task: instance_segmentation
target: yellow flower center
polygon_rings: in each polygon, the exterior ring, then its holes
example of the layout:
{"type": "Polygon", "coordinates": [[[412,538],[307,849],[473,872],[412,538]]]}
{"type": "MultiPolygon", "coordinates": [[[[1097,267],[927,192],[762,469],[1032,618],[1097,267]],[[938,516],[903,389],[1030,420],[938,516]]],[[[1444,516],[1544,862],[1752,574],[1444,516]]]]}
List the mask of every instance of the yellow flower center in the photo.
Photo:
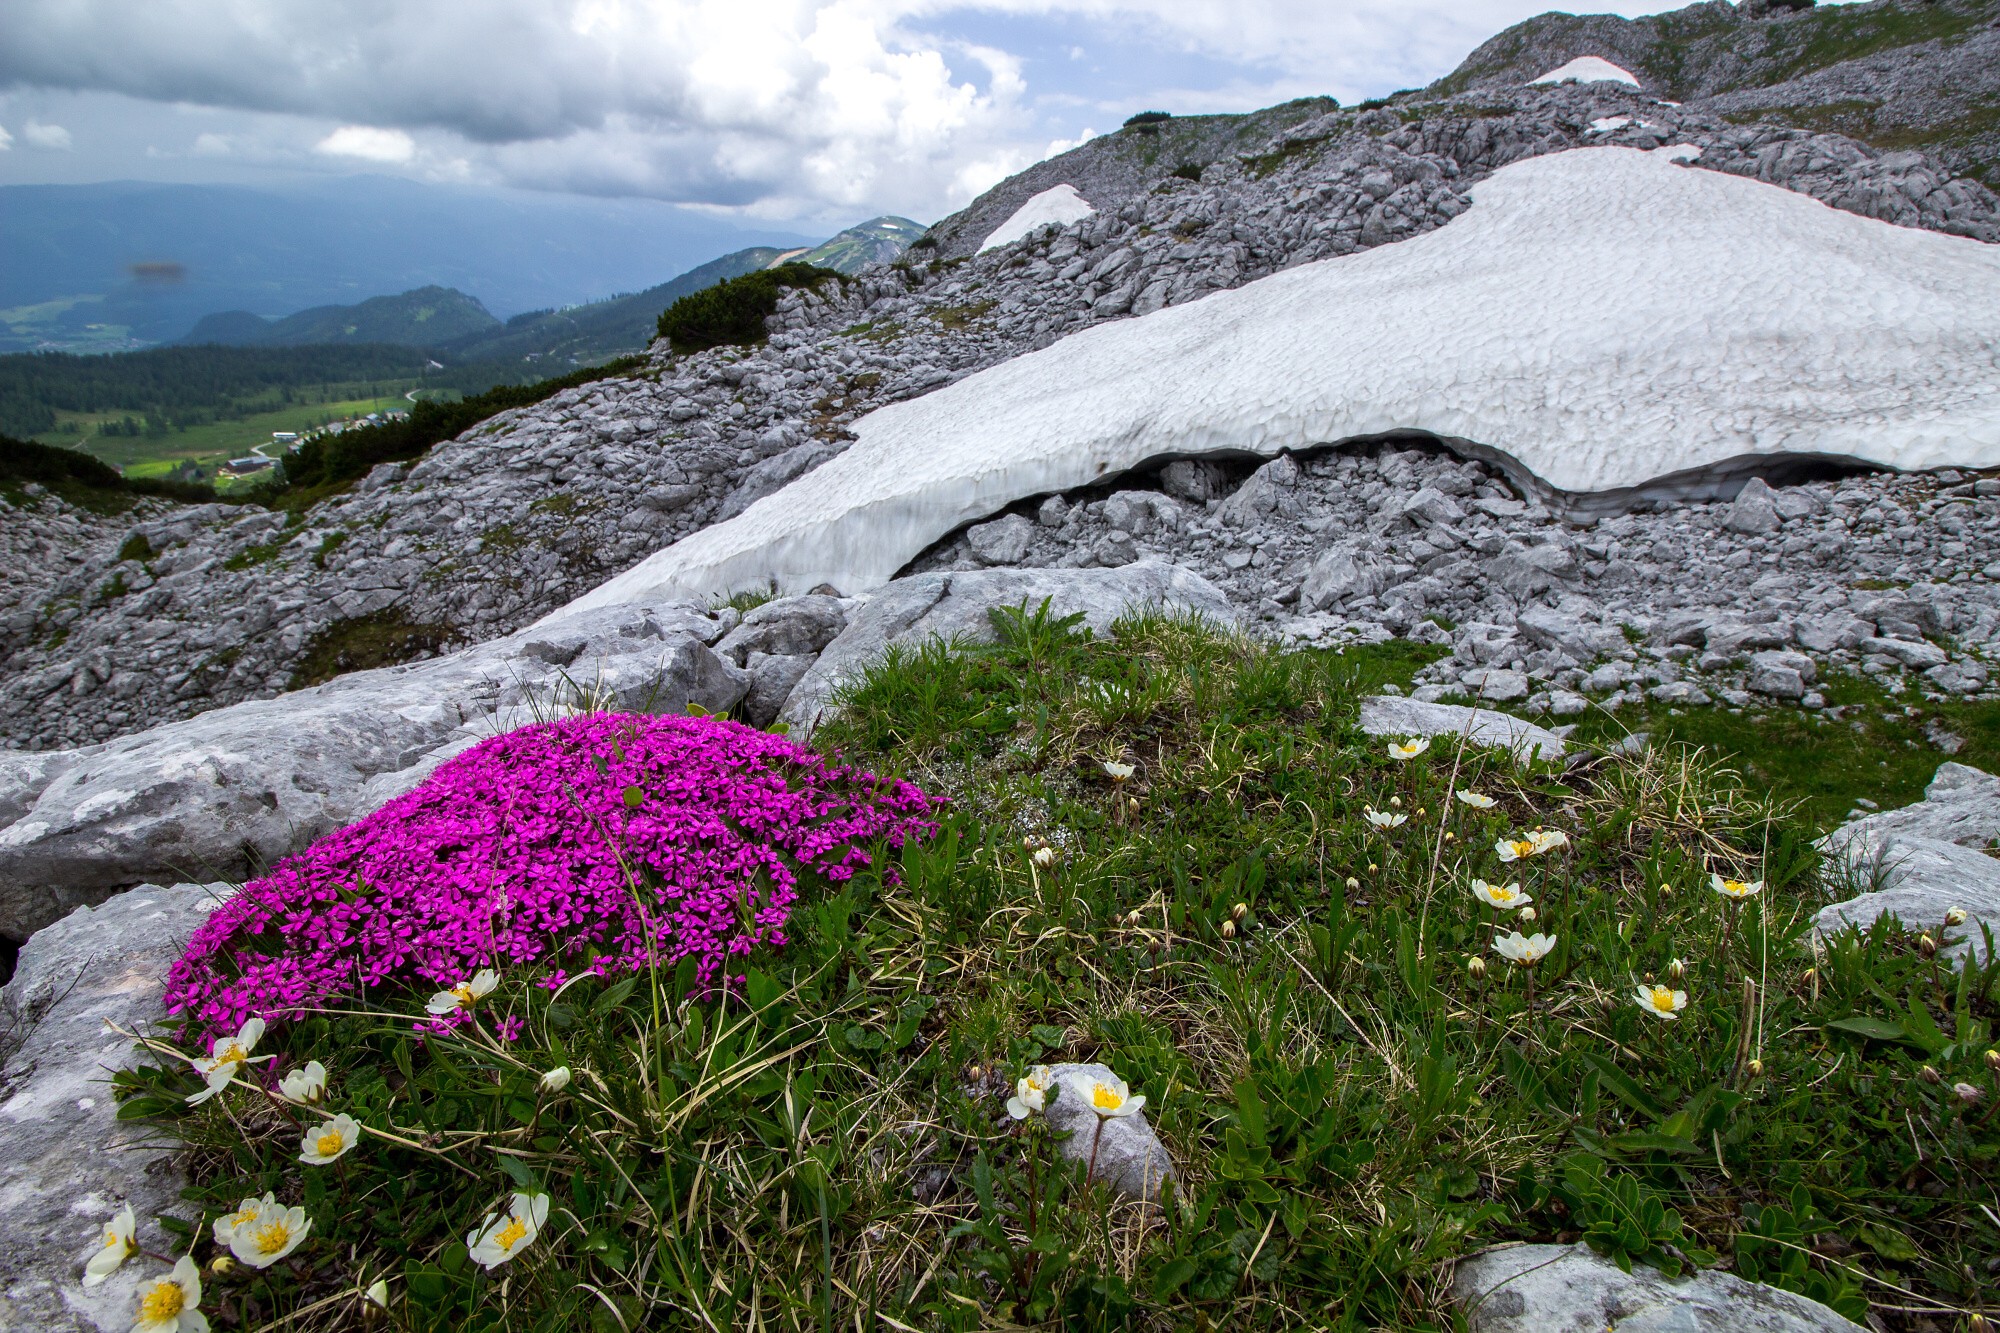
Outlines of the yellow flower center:
{"type": "Polygon", "coordinates": [[[113,1248],[118,1246],[122,1243],[122,1239],[116,1231],[106,1230],[104,1243],[107,1248],[113,1248]]]}
{"type": "Polygon", "coordinates": [[[179,1284],[170,1280],[163,1280],[156,1283],[146,1294],[140,1303],[139,1312],[141,1321],[164,1321],[178,1316],[186,1307],[185,1293],[179,1284]]]}
{"type": "Polygon", "coordinates": [[[1519,840],[1508,843],[1510,850],[1517,856],[1527,856],[1533,852],[1535,846],[1532,842],[1524,840],[1519,840]]]}
{"type": "Polygon", "coordinates": [[[451,989],[451,993],[460,1007],[469,1007],[475,1000],[469,983],[460,983],[451,989]]]}
{"type": "Polygon", "coordinates": [[[1509,887],[1502,886],[1491,890],[1493,899],[1499,903],[1511,902],[1515,896],[1514,891],[1509,887]]]}
{"type": "Polygon", "coordinates": [[[1656,987],[1651,991],[1650,1001],[1654,1008],[1662,1012],[1673,1012],[1675,1008],[1673,993],[1667,987],[1656,987]]]}
{"type": "Polygon", "coordinates": [[[508,1252],[526,1236],[528,1228],[522,1219],[515,1217],[509,1220],[508,1224],[493,1236],[494,1243],[502,1250],[508,1252]]]}
{"type": "Polygon", "coordinates": [[[229,1218],[230,1226],[239,1227],[255,1219],[259,1212],[258,1207],[252,1206],[241,1210],[229,1218]]]}
{"type": "Polygon", "coordinates": [[[1733,880],[1724,880],[1724,891],[1732,896],[1743,896],[1747,891],[1747,883],[1733,880]]]}
{"type": "Polygon", "coordinates": [[[218,1065],[227,1064],[241,1063],[247,1060],[247,1051],[238,1043],[233,1041],[214,1059],[218,1065]]]}
{"type": "Polygon", "coordinates": [[[289,1226],[285,1220],[279,1219],[258,1229],[253,1236],[253,1243],[261,1254],[274,1254],[284,1249],[290,1238],[289,1226]]]}
{"type": "Polygon", "coordinates": [[[1116,1110],[1124,1104],[1126,1099],[1111,1088],[1103,1084],[1094,1085],[1092,1097],[1093,1105],[1098,1110],[1116,1110]]]}
{"type": "Polygon", "coordinates": [[[337,1154],[341,1151],[343,1144],[343,1137],[337,1129],[329,1129],[321,1134],[316,1143],[317,1150],[321,1156],[332,1156],[337,1154]]]}

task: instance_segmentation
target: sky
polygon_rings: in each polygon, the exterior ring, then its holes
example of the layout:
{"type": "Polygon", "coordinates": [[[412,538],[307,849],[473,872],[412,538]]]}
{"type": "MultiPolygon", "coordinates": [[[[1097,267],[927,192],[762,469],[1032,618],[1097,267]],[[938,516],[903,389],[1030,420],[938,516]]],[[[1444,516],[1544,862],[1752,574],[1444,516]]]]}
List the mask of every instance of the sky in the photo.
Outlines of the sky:
{"type": "MultiPolygon", "coordinates": [[[[1331,94],[1345,103],[1431,82],[1498,30],[1548,8],[1547,0],[997,0],[971,5],[930,0],[54,0],[0,2],[0,185],[140,180],[260,184],[312,175],[389,174],[424,181],[666,201],[761,224],[841,224],[886,212],[933,222],[1009,174],[1150,108],[1182,114],[1249,110],[1304,95],[1331,94]]],[[[1654,0],[1611,0],[1599,7],[1632,16],[1679,6],[1654,0]]]]}

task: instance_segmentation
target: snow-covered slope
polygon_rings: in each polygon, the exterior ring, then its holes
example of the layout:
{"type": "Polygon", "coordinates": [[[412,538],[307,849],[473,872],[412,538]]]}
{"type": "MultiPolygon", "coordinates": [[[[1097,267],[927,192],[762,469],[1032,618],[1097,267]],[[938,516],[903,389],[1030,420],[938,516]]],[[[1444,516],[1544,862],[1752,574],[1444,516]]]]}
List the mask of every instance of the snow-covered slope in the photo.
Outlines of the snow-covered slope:
{"type": "Polygon", "coordinates": [[[1263,454],[1399,430],[1422,430],[1505,460],[1567,493],[1608,492],[1778,454],[1836,455],[1902,468],[2000,465],[2000,249],[1841,213],[1795,193],[1622,148],[1594,148],[1520,161],[1474,187],[1474,207],[1446,228],[1393,245],[1299,267],[1200,301],[1093,328],[857,422],[858,442],[844,454],[730,520],[683,539],[570,605],[574,608],[634,601],[672,590],[709,594],[775,582],[789,592],[829,582],[848,594],[879,585],[937,537],[1024,497],[1073,487],[1162,456],[1231,452],[1263,454]]]}
{"type": "Polygon", "coordinates": [[[1570,81],[1581,83],[1602,82],[1619,82],[1635,87],[1641,86],[1637,76],[1617,65],[1599,56],[1583,56],[1575,59],[1530,81],[1531,85],[1552,85],[1570,81]]]}
{"type": "Polygon", "coordinates": [[[979,248],[980,253],[1012,243],[1047,225],[1067,225],[1089,216],[1095,211],[1071,184],[1063,183],[1034,195],[988,236],[979,248]]]}

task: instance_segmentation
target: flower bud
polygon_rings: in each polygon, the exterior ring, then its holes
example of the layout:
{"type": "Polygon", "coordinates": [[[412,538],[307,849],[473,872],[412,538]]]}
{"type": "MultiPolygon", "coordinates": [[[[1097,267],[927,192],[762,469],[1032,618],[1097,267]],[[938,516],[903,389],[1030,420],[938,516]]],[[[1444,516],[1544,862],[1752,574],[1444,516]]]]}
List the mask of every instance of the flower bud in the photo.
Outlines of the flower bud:
{"type": "Polygon", "coordinates": [[[1427,807],[1423,807],[1419,806],[1415,812],[1416,815],[1421,817],[1427,814],[1427,807]]]}
{"type": "Polygon", "coordinates": [[[1532,922],[1536,920],[1538,915],[1535,908],[1531,905],[1527,905],[1520,908],[1518,912],[1518,918],[1523,922],[1532,922]]]}
{"type": "Polygon", "coordinates": [[[1048,846],[1042,846],[1033,853],[1032,859],[1037,867],[1048,868],[1055,864],[1057,857],[1055,850],[1048,846]]]}
{"type": "Polygon", "coordinates": [[[983,1080],[985,1072],[983,1067],[978,1064],[972,1064],[966,1071],[967,1082],[977,1083],[983,1080]]]}
{"type": "Polygon", "coordinates": [[[1918,946],[1920,954],[1927,959],[1933,958],[1937,952],[1938,948],[1937,941],[1927,932],[1919,935],[1918,946]]]}
{"type": "Polygon", "coordinates": [[[1990,1049],[1984,1053],[1984,1061],[1989,1070],[2000,1075],[2000,1050],[1990,1049]]]}
{"type": "Polygon", "coordinates": [[[1237,931],[1236,923],[1232,920],[1224,920],[1221,924],[1220,931],[1222,938],[1226,940],[1235,938],[1237,931]]]}
{"type": "Polygon", "coordinates": [[[551,1069],[541,1076],[539,1083],[541,1091],[552,1094],[560,1092],[568,1086],[571,1081],[571,1070],[566,1066],[558,1066],[551,1069]]]}
{"type": "Polygon", "coordinates": [[[1457,840],[1455,832],[1447,830],[1444,835],[1445,842],[1454,842],[1457,840]]]}
{"type": "Polygon", "coordinates": [[[1956,927],[1964,924],[1968,918],[1966,912],[1961,907],[1952,907],[1946,912],[1944,920],[1947,927],[1956,927]]]}
{"type": "Polygon", "coordinates": [[[1466,967],[1467,972],[1471,979],[1476,982],[1484,979],[1487,971],[1487,966],[1483,958],[1475,955],[1468,960],[1466,967]]]}
{"type": "Polygon", "coordinates": [[[1942,1076],[1934,1067],[1927,1064],[1920,1069],[1919,1076],[1923,1082],[1933,1086],[1939,1086],[1942,1082],[1942,1076]]]}
{"type": "Polygon", "coordinates": [[[1975,1104],[1983,1097],[1983,1090],[1972,1084],[1962,1082],[1958,1082],[1953,1084],[1953,1091],[1962,1102],[1968,1106],[1975,1104]]]}
{"type": "Polygon", "coordinates": [[[1401,809],[1402,803],[1399,796],[1392,796],[1389,801],[1389,804],[1392,808],[1401,809]]]}
{"type": "Polygon", "coordinates": [[[229,1254],[221,1254],[212,1259],[210,1265],[210,1272],[219,1275],[225,1275],[233,1271],[236,1266],[235,1260],[229,1254]]]}
{"type": "Polygon", "coordinates": [[[367,1288],[363,1295],[364,1302],[368,1309],[370,1315],[388,1310],[388,1285],[386,1280],[378,1279],[367,1288]]]}
{"type": "Polygon", "coordinates": [[[1357,877],[1350,876],[1345,881],[1345,886],[1349,891],[1358,890],[1361,886],[1360,882],[1357,877]]]}
{"type": "Polygon", "coordinates": [[[1764,1062],[1757,1058],[1751,1058],[1746,1067],[1748,1074],[1753,1078],[1761,1078],[1764,1072],[1764,1062]]]}
{"type": "Polygon", "coordinates": [[[1983,1315],[1976,1311],[1968,1316],[1967,1327],[1968,1333],[1993,1333],[1993,1324],[1983,1315]]]}
{"type": "Polygon", "coordinates": [[[1247,916],[1249,910],[1245,902],[1237,902],[1231,909],[1230,916],[1233,921],[1240,922],[1247,916]]]}
{"type": "Polygon", "coordinates": [[[1366,870],[1371,874],[1378,873],[1380,867],[1375,863],[1369,863],[1366,870]]]}
{"type": "Polygon", "coordinates": [[[1655,983],[1655,975],[1649,971],[1642,973],[1641,979],[1642,983],[1650,986],[1655,983]]]}
{"type": "Polygon", "coordinates": [[[1667,968],[1667,974],[1670,980],[1677,982],[1684,980],[1687,970],[1683,961],[1678,958],[1673,958],[1667,968]]]}

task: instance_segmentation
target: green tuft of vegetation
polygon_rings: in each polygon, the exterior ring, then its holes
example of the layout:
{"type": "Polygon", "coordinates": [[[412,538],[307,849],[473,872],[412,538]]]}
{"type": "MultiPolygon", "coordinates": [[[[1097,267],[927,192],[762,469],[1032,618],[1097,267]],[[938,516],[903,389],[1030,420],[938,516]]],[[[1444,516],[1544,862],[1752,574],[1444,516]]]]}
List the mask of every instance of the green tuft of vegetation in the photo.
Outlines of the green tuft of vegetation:
{"type": "Polygon", "coordinates": [[[928,315],[945,329],[955,331],[966,329],[997,307],[998,301],[989,299],[933,309],[928,315]]]}
{"type": "Polygon", "coordinates": [[[994,644],[901,648],[850,689],[814,744],[952,799],[940,834],[810,890],[791,915],[786,946],[745,958],[736,990],[708,997],[668,972],[558,979],[512,968],[464,1028],[414,1037],[426,995],[387,994],[278,1028],[259,1050],[278,1063],[200,1107],[184,1056],[116,1076],[125,1118],[155,1117],[191,1145],[196,1260],[208,1258],[212,1221],[266,1190],[305,1209],[314,1230],[286,1261],[203,1279],[218,1328],[258,1327],[302,1313],[348,1327],[379,1277],[396,1327],[480,1330],[667,1328],[1448,1329],[1451,1261],[1494,1242],[1583,1240],[1615,1260],[1673,1272],[1713,1263],[1899,1328],[1909,1307],[1992,1308],[2000,1127],[1953,1084],[1994,1090],[1981,1056],[2000,1022],[2000,961],[1952,973],[1891,924],[1812,945],[1812,914],[1844,885],[1816,858],[1809,829],[1712,756],[1671,745],[1562,772],[1443,741],[1404,761],[1354,728],[1358,700],[1426,659],[1418,645],[1287,654],[1169,616],[1133,617],[1099,640],[1044,608],[997,613],[994,644]],[[1161,1207],[1120,1204],[1064,1157],[1042,1119],[1011,1120],[1002,1103],[1039,1063],[1104,1061],[1139,1093],[1180,1174],[1161,1207]],[[518,1193],[550,1196],[545,1222],[501,1268],[480,1267],[465,1240],[518,1193]],[[338,1111],[366,1129],[332,1168],[299,1163],[300,1129],[338,1111]],[[283,1105],[259,1086],[318,1059],[330,1083],[316,1109],[283,1105]],[[1533,827],[1564,832],[1568,843],[1504,864],[1497,841],[1533,827]],[[1516,927],[1553,937],[1538,963],[1510,964],[1493,941],[1516,927]],[[1474,896],[1474,877],[1532,895],[1533,925],[1474,896]],[[1712,891],[1715,874],[1762,884],[1742,901],[1712,891]]]}
{"type": "Polygon", "coordinates": [[[1191,162],[1184,162],[1177,165],[1170,173],[1172,177],[1193,182],[1199,182],[1204,168],[1202,164],[1191,162]]]}
{"type": "Polygon", "coordinates": [[[803,263],[793,262],[732,278],[678,299],[658,318],[658,335],[668,340],[675,353],[689,354],[721,346],[760,344],[767,336],[765,321],[774,314],[784,289],[816,289],[828,281],[847,281],[838,271],[803,263]]]}
{"type": "Polygon", "coordinates": [[[373,614],[336,620],[308,641],[287,688],[295,690],[321,684],[345,673],[401,664],[442,651],[458,637],[455,628],[445,624],[411,622],[402,606],[393,606],[373,614]]]}
{"type": "Polygon", "coordinates": [[[249,546],[233,554],[224,561],[222,568],[233,572],[247,569],[276,560],[289,542],[291,534],[287,531],[269,541],[249,546]]]}
{"type": "Polygon", "coordinates": [[[156,553],[143,533],[133,532],[121,545],[117,557],[120,562],[131,561],[145,562],[153,559],[156,553]]]}
{"type": "Polygon", "coordinates": [[[1132,115],[1125,120],[1121,128],[1134,130],[1142,134],[1158,134],[1160,125],[1172,119],[1171,113],[1154,110],[1148,110],[1132,115]]]}

